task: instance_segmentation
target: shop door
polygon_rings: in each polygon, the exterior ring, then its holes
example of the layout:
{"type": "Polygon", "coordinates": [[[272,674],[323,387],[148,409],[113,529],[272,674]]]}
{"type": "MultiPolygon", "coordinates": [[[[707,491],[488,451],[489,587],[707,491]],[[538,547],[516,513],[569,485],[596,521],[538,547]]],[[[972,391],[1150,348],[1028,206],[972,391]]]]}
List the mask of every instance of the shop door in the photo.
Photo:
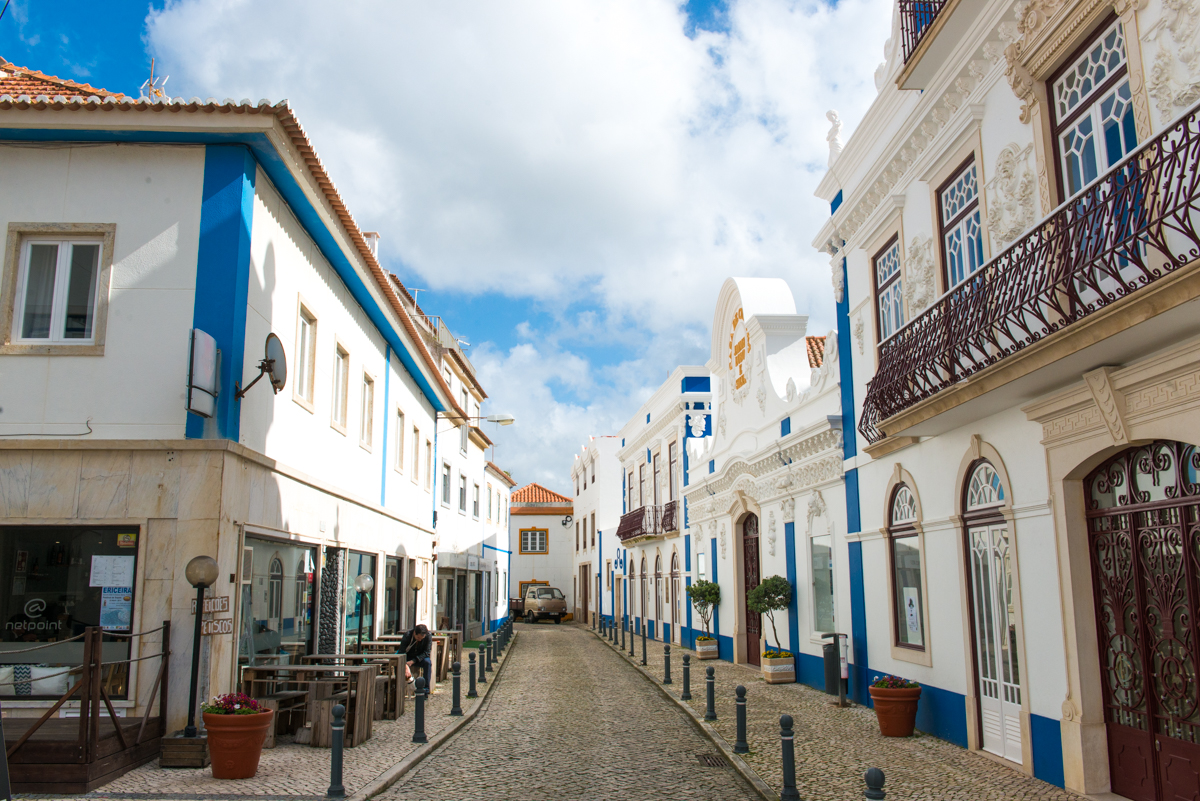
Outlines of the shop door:
{"type": "Polygon", "coordinates": [[[971,577],[971,593],[977,677],[984,749],[1018,763],[1022,762],[1020,681],[1016,645],[1016,628],[1008,527],[1006,523],[972,526],[968,531],[971,577]]]}
{"type": "Polygon", "coordinates": [[[587,576],[588,569],[586,565],[580,566],[580,576],[579,580],[581,591],[581,609],[583,618],[581,622],[586,625],[590,625],[590,582],[587,576]]]}
{"type": "Polygon", "coordinates": [[[1200,788],[1200,699],[1197,684],[1200,557],[1200,454],[1194,446],[1173,442],[1157,442],[1125,451],[1093,472],[1086,481],[1089,546],[1093,576],[1112,791],[1135,801],[1195,798],[1200,788]]]}
{"type": "MultiPolygon", "coordinates": [[[[744,590],[747,596],[760,582],[758,517],[749,513],[742,523],[743,535],[744,590]]],[[[743,598],[745,609],[745,621],[747,656],[747,663],[754,665],[761,665],[761,615],[750,610],[745,598],[743,598]]]]}

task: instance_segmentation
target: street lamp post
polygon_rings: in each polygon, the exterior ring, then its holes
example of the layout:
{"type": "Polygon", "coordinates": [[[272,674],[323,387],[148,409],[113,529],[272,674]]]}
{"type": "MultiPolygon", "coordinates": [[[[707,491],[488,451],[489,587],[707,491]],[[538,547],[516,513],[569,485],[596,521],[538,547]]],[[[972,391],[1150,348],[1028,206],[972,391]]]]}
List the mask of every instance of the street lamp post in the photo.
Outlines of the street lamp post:
{"type": "Polygon", "coordinates": [[[423,588],[424,582],[422,578],[418,576],[413,576],[410,580],[410,587],[414,594],[413,609],[413,626],[415,627],[419,619],[418,614],[418,597],[419,591],[423,588]]]}
{"type": "Polygon", "coordinates": [[[215,583],[218,576],[218,563],[210,556],[197,556],[190,560],[185,569],[185,576],[189,583],[197,589],[191,676],[187,725],[184,731],[184,737],[194,738],[198,734],[195,722],[195,715],[197,702],[204,593],[205,589],[215,583]]]}
{"type": "Polygon", "coordinates": [[[373,589],[374,585],[374,581],[372,576],[368,574],[359,574],[355,580],[355,587],[358,594],[358,616],[357,649],[358,653],[362,655],[362,635],[364,611],[365,609],[363,596],[366,595],[369,603],[369,594],[373,589]]]}

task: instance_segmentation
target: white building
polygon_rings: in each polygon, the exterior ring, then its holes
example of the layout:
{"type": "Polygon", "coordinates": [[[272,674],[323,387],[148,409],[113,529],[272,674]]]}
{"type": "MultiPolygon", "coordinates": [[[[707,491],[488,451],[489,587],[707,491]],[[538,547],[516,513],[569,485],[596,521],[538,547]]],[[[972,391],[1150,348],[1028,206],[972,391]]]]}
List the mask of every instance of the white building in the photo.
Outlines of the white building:
{"type": "Polygon", "coordinates": [[[869,673],[899,673],[923,684],[918,727],[969,748],[987,751],[1023,772],[1082,793],[1161,799],[1191,795],[1200,779],[1195,645],[1200,639],[1192,556],[1200,545],[1198,467],[1200,328],[1197,212],[1197,10],[1160,0],[1106,3],[1093,0],[940,2],[899,4],[885,62],[877,74],[879,96],[842,150],[836,141],[818,194],[831,202],[831,216],[814,245],[832,254],[842,372],[850,558],[863,572],[851,572],[856,696],[861,699],[869,673]]]}
{"type": "Polygon", "coordinates": [[[797,314],[791,290],[782,279],[730,278],[722,286],[714,312],[711,357],[706,367],[716,384],[712,427],[697,416],[691,419],[709,435],[688,440],[687,529],[691,535],[691,578],[713,581],[721,588],[721,600],[712,620],[721,658],[757,667],[767,646],[794,654],[797,680],[823,689],[822,634],[850,631],[850,565],[845,537],[845,493],[842,481],[841,427],[837,345],[833,337],[806,337],[807,317],[797,314]],[[747,609],[746,596],[763,578],[782,575],[792,587],[790,608],[774,617],[780,643],[764,617],[747,609]]]}
{"type": "MultiPolygon", "coordinates": [[[[173,621],[171,673],[180,678],[190,673],[193,591],[183,573],[193,556],[213,555],[221,567],[211,595],[229,599],[230,632],[204,637],[201,697],[233,689],[241,665],[345,650],[362,622],[368,635],[430,621],[435,414],[461,411],[366,235],[358,229],[287,103],[136,101],[5,65],[0,65],[0,214],[7,236],[0,291],[0,572],[14,581],[0,598],[0,616],[10,627],[0,652],[16,649],[15,629],[40,602],[54,616],[31,636],[50,641],[65,639],[87,625],[137,633],[173,621]],[[256,378],[268,336],[280,342],[289,367],[280,392],[256,378]],[[352,586],[359,573],[372,574],[377,591],[359,600],[352,586]],[[119,585],[99,587],[92,566],[103,563],[119,585]],[[46,97],[15,97],[4,89],[10,80],[22,88],[46,97]],[[424,579],[426,590],[410,592],[412,578],[424,579]],[[215,345],[220,357],[205,359],[205,344],[215,345]]],[[[135,665],[115,671],[113,705],[140,716],[156,672],[135,665]]],[[[57,691],[42,697],[4,698],[7,714],[40,715],[57,691]]],[[[172,681],[169,730],[180,728],[186,714],[187,681],[172,681]]],[[[37,661],[70,665],[81,656],[66,644],[59,652],[38,651],[37,661]]]]}
{"type": "Polygon", "coordinates": [[[593,613],[611,620],[614,614],[619,618],[623,613],[623,593],[620,575],[624,568],[623,551],[618,547],[617,530],[622,511],[621,501],[622,471],[616,454],[619,447],[619,438],[615,436],[591,436],[572,462],[571,479],[574,486],[575,570],[575,617],[579,620],[591,622],[593,613]]]}
{"type": "Polygon", "coordinates": [[[620,604],[636,634],[644,627],[651,638],[690,646],[696,634],[691,623],[692,608],[685,595],[691,569],[692,540],[686,507],[681,501],[689,476],[687,440],[711,433],[711,380],[709,367],[685,366],[676,368],[620,431],[621,446],[616,455],[621,462],[623,512],[617,531],[618,547],[615,557],[622,567],[620,582],[623,595],[620,604]]]}
{"type": "MultiPolygon", "coordinates": [[[[509,574],[509,598],[522,597],[529,585],[545,585],[557,588],[567,595],[573,591],[571,537],[574,509],[571,499],[535,483],[531,483],[512,492],[508,523],[509,529],[508,546],[511,556],[511,570],[509,574]]],[[[568,610],[575,607],[568,596],[568,610]]]]}

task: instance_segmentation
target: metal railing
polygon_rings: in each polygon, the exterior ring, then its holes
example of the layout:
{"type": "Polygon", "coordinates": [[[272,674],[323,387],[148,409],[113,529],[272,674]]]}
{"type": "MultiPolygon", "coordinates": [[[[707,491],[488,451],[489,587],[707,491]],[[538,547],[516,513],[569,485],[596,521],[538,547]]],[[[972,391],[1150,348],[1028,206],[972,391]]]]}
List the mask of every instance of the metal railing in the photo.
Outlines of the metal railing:
{"type": "Polygon", "coordinates": [[[946,5],[946,0],[898,0],[901,20],[901,36],[904,61],[907,62],[931,27],[933,22],[946,5]]]}
{"type": "Polygon", "coordinates": [[[664,505],[641,507],[622,516],[617,531],[618,539],[623,542],[635,538],[651,536],[659,536],[679,530],[677,511],[678,501],[671,501],[664,505]]]}
{"type": "Polygon", "coordinates": [[[882,345],[878,369],[867,390],[859,430],[872,444],[885,437],[879,423],[1196,261],[1200,255],[1200,108],[1198,104],[1154,139],[1149,140],[1049,216],[882,345]]]}

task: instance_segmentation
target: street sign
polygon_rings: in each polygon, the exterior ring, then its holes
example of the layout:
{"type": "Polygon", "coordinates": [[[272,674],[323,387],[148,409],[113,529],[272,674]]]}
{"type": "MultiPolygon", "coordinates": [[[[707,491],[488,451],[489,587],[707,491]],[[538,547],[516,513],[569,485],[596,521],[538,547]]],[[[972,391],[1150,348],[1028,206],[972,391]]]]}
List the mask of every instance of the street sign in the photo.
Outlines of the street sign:
{"type": "Polygon", "coordinates": [[[202,621],[201,634],[206,636],[210,635],[229,634],[233,634],[233,623],[232,618],[219,619],[202,621]]]}
{"type": "MultiPolygon", "coordinates": [[[[220,597],[206,597],[204,600],[203,613],[209,613],[230,612],[230,596],[222,596],[220,597]]],[[[196,600],[192,598],[191,605],[191,614],[195,614],[196,608],[196,600]]]]}

